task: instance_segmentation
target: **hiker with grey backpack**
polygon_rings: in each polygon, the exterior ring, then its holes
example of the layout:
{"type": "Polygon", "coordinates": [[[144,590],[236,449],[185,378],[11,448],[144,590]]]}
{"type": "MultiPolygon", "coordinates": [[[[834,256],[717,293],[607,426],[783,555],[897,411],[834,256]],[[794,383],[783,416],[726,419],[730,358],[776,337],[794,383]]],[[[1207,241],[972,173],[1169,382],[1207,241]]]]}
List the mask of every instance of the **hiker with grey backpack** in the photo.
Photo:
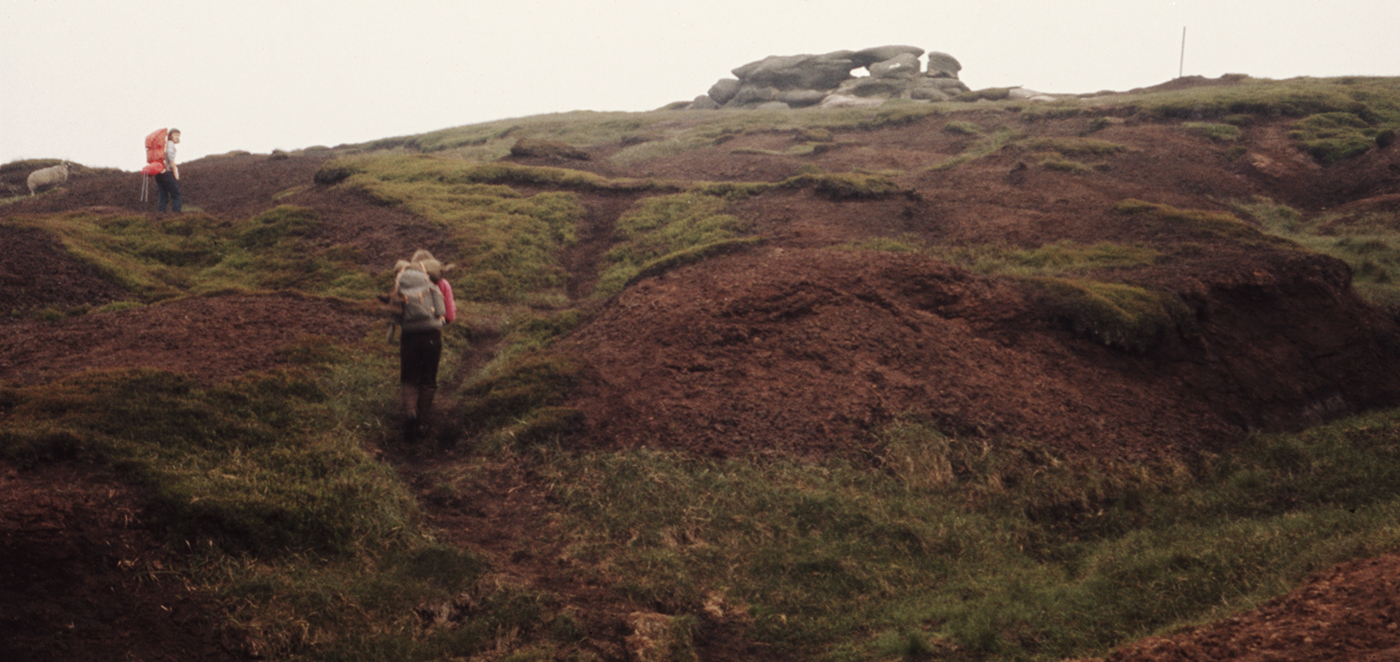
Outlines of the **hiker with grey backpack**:
{"type": "Polygon", "coordinates": [[[418,251],[410,261],[399,261],[396,265],[395,285],[388,297],[394,319],[400,328],[400,400],[404,416],[404,442],[413,443],[421,438],[428,425],[437,389],[437,375],[442,349],[442,329],[448,313],[442,292],[429,274],[442,272],[441,264],[425,251],[418,251]]]}

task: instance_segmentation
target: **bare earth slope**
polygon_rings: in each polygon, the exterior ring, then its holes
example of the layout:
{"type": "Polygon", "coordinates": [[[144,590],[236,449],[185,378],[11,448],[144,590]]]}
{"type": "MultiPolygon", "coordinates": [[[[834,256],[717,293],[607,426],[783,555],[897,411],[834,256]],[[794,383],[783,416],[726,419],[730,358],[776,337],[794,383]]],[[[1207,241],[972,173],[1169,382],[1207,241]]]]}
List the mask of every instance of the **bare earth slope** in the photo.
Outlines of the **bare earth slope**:
{"type": "MultiPolygon", "coordinates": [[[[1237,152],[1167,124],[1120,122],[1093,135],[1127,149],[1082,159],[1102,165],[1084,173],[1042,168],[1031,151],[1012,148],[944,170],[929,169],[967,150],[975,138],[942,129],[948,118],[930,116],[908,124],[836,132],[833,148],[803,156],[783,154],[801,139],[789,132],[752,133],[697,151],[622,165],[605,160],[619,145],[591,145],[592,161],[519,160],[524,163],[680,181],[783,181],[805,167],[893,172],[902,192],[874,199],[834,199],[810,188],[777,190],[736,203],[731,210],[768,241],[754,250],[708,260],[641,281],[597,307],[592,318],[562,344],[585,364],[585,382],[568,403],[586,413],[586,427],[573,442],[591,447],[671,446],[710,456],[785,454],[814,457],[857,453],[873,431],[899,415],[920,415],[961,434],[1034,440],[1069,458],[1106,457],[1146,462],[1227,446],[1251,430],[1295,428],[1400,400],[1400,327],[1351,291],[1347,267],[1338,261],[1246,235],[1148,222],[1114,209],[1125,198],[1193,210],[1224,210],[1229,202],[1263,195],[1304,211],[1393,209],[1400,203],[1400,144],[1324,169],[1295,148],[1282,121],[1245,127],[1237,152]],[[1174,257],[1166,263],[1120,269],[1116,279],[1178,294],[1189,316],[1145,353],[1107,347],[1073,328],[1044,297],[1012,280],[982,276],[922,254],[847,251],[842,245],[874,238],[901,238],[952,247],[987,244],[1032,248],[1057,242],[1138,244],[1174,257]]],[[[91,368],[147,366],[188,373],[207,383],[275,364],[277,349],[305,334],[360,338],[374,321],[355,309],[283,296],[223,296],[50,321],[0,315],[0,380],[40,383],[91,368]]],[[[1336,568],[1255,613],[1118,652],[1114,660],[1392,659],[1397,653],[1395,590],[1400,562],[1388,557],[1336,568]]],[[[431,229],[411,215],[311,181],[329,153],[315,151],[283,158],[243,154],[208,158],[183,165],[186,202],[221,220],[238,221],[285,202],[314,209],[324,221],[316,245],[353,245],[376,271],[421,245],[434,249],[431,229]]],[[[0,467],[0,541],[10,558],[41,558],[52,545],[76,548],[0,581],[0,605],[31,601],[41,592],[107,594],[136,580],[121,564],[156,555],[150,534],[107,523],[132,549],[86,551],[80,534],[55,542],[69,517],[90,517],[91,491],[109,488],[108,478],[77,471],[51,487],[35,476],[0,467]],[[54,589],[45,572],[82,579],[54,589]]],[[[41,233],[0,223],[0,312],[97,305],[119,299],[120,291],[41,233]]],[[[139,174],[79,171],[62,189],[0,207],[3,216],[65,212],[154,213],[140,198],[139,174]]],[[[15,640],[16,654],[82,653],[95,643],[63,639],[62,649],[42,650],[73,622],[107,618],[91,601],[72,597],[31,613],[0,612],[0,642],[27,631],[50,636],[15,640]]],[[[504,486],[483,487],[483,497],[514,495],[489,515],[475,516],[453,504],[425,504],[438,522],[470,521],[476,530],[463,544],[524,536],[534,498],[504,486]]],[[[575,297],[587,296],[612,224],[636,194],[579,193],[590,212],[581,251],[571,257],[575,297]]],[[[225,651],[211,619],[151,611],[136,593],[126,629],[168,628],[172,649],[225,651]]],[[[1079,135],[1084,117],[1016,125],[1028,137],[1079,135]]],[[[164,659],[114,635],[107,643],[140,659],[164,659]]],[[[714,650],[759,659],[738,643],[714,641],[714,650]]],[[[959,115],[991,130],[1004,115],[959,115]]],[[[518,572],[548,576],[543,553],[538,565],[518,572]]],[[[175,593],[148,602],[199,601],[175,593]]]]}

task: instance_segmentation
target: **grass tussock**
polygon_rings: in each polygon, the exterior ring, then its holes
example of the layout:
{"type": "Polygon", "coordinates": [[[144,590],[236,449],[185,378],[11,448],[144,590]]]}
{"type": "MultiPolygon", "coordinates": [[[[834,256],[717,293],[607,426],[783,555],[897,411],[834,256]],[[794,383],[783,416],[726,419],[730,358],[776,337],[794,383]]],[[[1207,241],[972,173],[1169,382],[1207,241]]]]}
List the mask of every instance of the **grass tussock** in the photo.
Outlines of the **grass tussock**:
{"type": "Polygon", "coordinates": [[[462,406],[458,415],[463,422],[473,427],[477,436],[507,446],[537,444],[577,430],[582,421],[582,411],[561,406],[578,383],[582,367],[577,361],[565,355],[546,351],[526,352],[498,362],[486,376],[469,385],[465,391],[462,406]]]}
{"type": "Polygon", "coordinates": [[[1184,210],[1169,205],[1153,203],[1134,199],[1126,199],[1116,204],[1113,210],[1129,218],[1139,231],[1148,231],[1159,237],[1225,240],[1251,246],[1269,245],[1286,248],[1294,246],[1291,242],[1264,233],[1230,213],[1201,210],[1184,210]]]}
{"type": "Polygon", "coordinates": [[[1034,155],[1037,164],[1048,170],[1070,173],[1081,173],[1105,171],[1112,167],[1106,163],[1084,163],[1079,161],[1063,158],[1053,153],[1034,155]]]}
{"type": "Polygon", "coordinates": [[[793,144],[786,149],[778,150],[773,150],[754,148],[740,148],[732,151],[736,154],[758,154],[784,156],[809,156],[826,152],[840,147],[831,131],[825,128],[798,127],[792,130],[792,136],[793,144]]]}
{"type": "Polygon", "coordinates": [[[1040,299],[1052,313],[1075,332],[1089,337],[1104,345],[1143,354],[1188,330],[1193,319],[1188,308],[1175,293],[1154,291],[1138,286],[1079,278],[1031,277],[1022,281],[1036,291],[1040,299]]]}
{"type": "Polygon", "coordinates": [[[851,200],[876,199],[902,193],[904,189],[887,175],[878,173],[854,172],[829,173],[819,172],[805,172],[783,181],[779,186],[791,188],[811,188],[820,195],[835,200],[851,200]]]}
{"type": "Polygon", "coordinates": [[[1325,212],[1308,217],[1288,206],[1264,197],[1234,202],[1235,211],[1257,223],[1266,231],[1295,243],[1309,250],[1344,260],[1352,269],[1352,286],[1362,297],[1394,314],[1400,313],[1400,214],[1380,209],[1367,211],[1325,212]]]}
{"type": "Polygon", "coordinates": [[[968,136],[980,136],[985,134],[985,130],[979,125],[971,122],[958,120],[953,120],[944,124],[943,131],[950,134],[968,136]]]}
{"type": "Polygon", "coordinates": [[[984,133],[981,138],[975,141],[958,155],[934,165],[929,170],[936,171],[944,171],[995,154],[1021,138],[1021,134],[1009,128],[1000,127],[988,133],[984,133]]]}
{"type": "Polygon", "coordinates": [[[1329,112],[1311,115],[1294,123],[1289,136],[1300,143],[1303,149],[1321,163],[1329,164],[1362,154],[1375,146],[1381,130],[1352,112],[1329,112]]]}
{"type": "Polygon", "coordinates": [[[1145,246],[1103,242],[1087,245],[1064,241],[1032,248],[991,245],[941,246],[928,244],[913,235],[895,237],[879,237],[850,243],[837,248],[849,250],[859,250],[926,253],[984,275],[1035,276],[1077,274],[1157,264],[1169,258],[1166,254],[1145,246]]]}
{"type": "Polygon", "coordinates": [[[1239,139],[1241,132],[1239,126],[1229,123],[1195,122],[1187,122],[1182,125],[1183,129],[1190,133],[1204,137],[1214,142],[1223,143],[1233,142],[1239,139]]]}
{"type": "Polygon", "coordinates": [[[614,247],[606,253],[595,295],[606,296],[616,293],[637,279],[716,254],[741,248],[753,242],[742,235],[747,231],[746,225],[734,216],[724,213],[728,205],[727,199],[697,192],[682,193],[644,198],[616,221],[614,247]]]}

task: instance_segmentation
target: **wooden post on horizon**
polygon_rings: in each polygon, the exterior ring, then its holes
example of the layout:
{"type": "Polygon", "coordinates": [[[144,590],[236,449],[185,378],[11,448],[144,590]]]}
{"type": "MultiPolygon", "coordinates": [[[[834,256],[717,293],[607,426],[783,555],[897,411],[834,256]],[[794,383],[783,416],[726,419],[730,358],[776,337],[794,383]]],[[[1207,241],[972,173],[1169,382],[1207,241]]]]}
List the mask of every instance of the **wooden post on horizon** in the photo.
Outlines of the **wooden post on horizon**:
{"type": "Polygon", "coordinates": [[[1184,51],[1186,39],[1186,26],[1183,25],[1181,50],[1179,66],[1179,71],[1178,78],[1181,78],[1184,74],[1184,51]]]}

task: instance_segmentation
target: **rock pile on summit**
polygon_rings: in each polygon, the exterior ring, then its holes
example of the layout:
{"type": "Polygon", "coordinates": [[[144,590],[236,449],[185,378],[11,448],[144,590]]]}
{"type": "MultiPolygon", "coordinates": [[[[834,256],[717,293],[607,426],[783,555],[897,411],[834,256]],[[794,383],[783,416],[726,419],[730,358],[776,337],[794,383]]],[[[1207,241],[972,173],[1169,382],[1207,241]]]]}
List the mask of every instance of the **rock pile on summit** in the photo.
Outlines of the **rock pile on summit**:
{"type": "Polygon", "coordinates": [[[854,51],[845,50],[818,55],[771,56],[731,70],[735,77],[722,79],[688,105],[689,109],[829,107],[857,107],[878,105],[889,99],[940,101],[970,90],[958,79],[961,63],[946,53],[928,52],[926,67],[920,58],[926,53],[921,47],[890,45],[854,51]],[[867,69],[869,76],[854,77],[851,72],[861,68],[867,69]]]}

